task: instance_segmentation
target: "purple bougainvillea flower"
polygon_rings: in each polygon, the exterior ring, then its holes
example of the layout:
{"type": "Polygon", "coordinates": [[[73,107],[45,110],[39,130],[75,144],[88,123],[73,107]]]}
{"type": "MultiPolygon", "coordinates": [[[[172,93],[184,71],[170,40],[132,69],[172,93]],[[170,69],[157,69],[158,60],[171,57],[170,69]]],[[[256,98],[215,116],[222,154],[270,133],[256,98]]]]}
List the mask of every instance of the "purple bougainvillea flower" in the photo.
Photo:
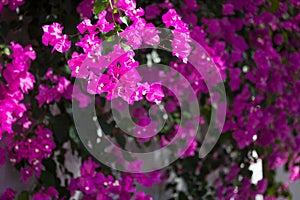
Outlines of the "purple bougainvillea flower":
{"type": "Polygon", "coordinates": [[[226,15],[230,15],[234,14],[234,6],[232,4],[226,3],[228,4],[224,4],[222,10],[223,14],[226,15]]]}
{"type": "Polygon", "coordinates": [[[97,33],[96,31],[97,27],[98,26],[92,25],[92,24],[90,19],[85,18],[77,27],[78,31],[82,34],[86,32],[87,31],[91,34],[93,35],[97,33]]]}
{"type": "Polygon", "coordinates": [[[160,15],[162,11],[161,12],[160,8],[158,4],[154,4],[147,6],[145,10],[145,18],[149,20],[155,19],[156,17],[160,15]]]}
{"type": "Polygon", "coordinates": [[[16,193],[17,195],[16,191],[12,190],[11,188],[7,188],[4,193],[0,196],[0,200],[8,200],[15,199],[16,193]]]}
{"type": "Polygon", "coordinates": [[[153,184],[157,183],[161,183],[162,181],[161,177],[162,173],[162,171],[155,171],[148,173],[143,173],[135,174],[131,175],[136,179],[137,182],[145,187],[152,187],[153,185],[153,184]]]}
{"type": "Polygon", "coordinates": [[[6,163],[6,151],[2,148],[0,146],[0,165],[2,165],[6,163]]]}
{"type": "Polygon", "coordinates": [[[42,27],[44,32],[43,36],[42,37],[42,43],[46,46],[51,45],[49,46],[53,46],[52,52],[55,50],[62,53],[63,52],[65,52],[70,49],[71,43],[68,39],[68,36],[62,34],[63,27],[58,23],[54,23],[50,25],[45,25],[42,27]]]}
{"type": "Polygon", "coordinates": [[[87,161],[83,163],[83,164],[80,168],[81,175],[84,176],[94,176],[94,175],[96,171],[95,170],[100,166],[94,162],[90,156],[87,161]]]}
{"type": "Polygon", "coordinates": [[[241,169],[240,168],[238,165],[233,165],[230,169],[228,174],[227,175],[225,179],[227,182],[233,182],[235,178],[236,179],[238,177],[238,173],[239,173],[241,169]]]}
{"type": "Polygon", "coordinates": [[[152,196],[150,195],[145,194],[145,193],[141,191],[135,194],[135,199],[138,200],[151,200],[152,198],[152,196]]]}
{"type": "Polygon", "coordinates": [[[229,69],[230,71],[230,75],[231,79],[229,83],[230,87],[231,87],[232,91],[235,91],[239,89],[241,84],[240,76],[241,74],[241,70],[238,68],[232,68],[234,69],[229,69]]]}
{"type": "Polygon", "coordinates": [[[68,40],[68,36],[67,35],[63,35],[62,37],[57,38],[57,40],[53,46],[53,48],[52,53],[55,50],[62,53],[63,52],[65,52],[69,50],[71,46],[71,42],[68,40]]]}
{"type": "Polygon", "coordinates": [[[92,13],[93,13],[93,9],[95,1],[96,0],[84,0],[80,2],[76,9],[79,14],[83,17],[87,17],[87,18],[91,17],[92,13]]]}
{"type": "Polygon", "coordinates": [[[57,102],[63,97],[67,99],[71,100],[71,96],[72,86],[71,82],[64,77],[62,77],[58,75],[53,74],[53,71],[50,67],[47,73],[46,72],[45,79],[51,80],[54,85],[51,87],[46,84],[40,84],[38,90],[39,90],[39,94],[35,97],[37,100],[39,104],[39,106],[41,106],[46,103],[48,104],[53,101],[57,102]]]}
{"type": "Polygon", "coordinates": [[[44,200],[59,199],[57,198],[58,194],[57,190],[52,186],[50,186],[46,191],[44,187],[41,188],[39,192],[34,194],[33,196],[33,200],[44,200]]]}
{"type": "Polygon", "coordinates": [[[27,183],[29,178],[32,176],[32,169],[28,167],[29,168],[21,168],[22,180],[22,182],[27,183]]]}
{"type": "Polygon", "coordinates": [[[98,16],[98,19],[97,24],[100,31],[104,32],[108,32],[114,29],[114,25],[113,23],[109,24],[105,18],[107,13],[106,11],[102,11],[98,16]]]}
{"type": "Polygon", "coordinates": [[[162,100],[163,96],[164,98],[164,93],[163,91],[160,83],[154,83],[150,84],[150,86],[149,91],[147,91],[146,98],[149,102],[156,102],[154,103],[159,104],[162,100]]]}
{"type": "Polygon", "coordinates": [[[268,180],[264,178],[265,179],[263,179],[259,181],[258,180],[257,187],[257,192],[260,194],[262,194],[266,191],[268,183],[268,180]]]}
{"type": "Polygon", "coordinates": [[[243,130],[236,130],[233,134],[233,138],[236,140],[238,145],[240,149],[242,149],[249,145],[253,140],[253,135],[250,134],[243,130]]]}

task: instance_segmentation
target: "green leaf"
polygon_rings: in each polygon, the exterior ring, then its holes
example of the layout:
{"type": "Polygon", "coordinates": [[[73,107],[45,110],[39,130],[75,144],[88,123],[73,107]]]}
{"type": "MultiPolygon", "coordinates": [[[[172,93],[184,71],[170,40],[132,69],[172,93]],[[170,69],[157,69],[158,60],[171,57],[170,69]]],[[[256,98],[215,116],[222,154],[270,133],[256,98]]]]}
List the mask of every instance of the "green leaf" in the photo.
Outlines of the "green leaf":
{"type": "Polygon", "coordinates": [[[122,151],[123,158],[127,161],[132,162],[134,161],[134,159],[131,154],[125,151],[122,151]]]}
{"type": "Polygon", "coordinates": [[[113,10],[113,14],[117,14],[118,12],[118,10],[114,5],[113,10]]]}
{"type": "Polygon", "coordinates": [[[52,129],[55,137],[61,144],[68,140],[69,138],[69,128],[71,124],[71,121],[69,116],[65,113],[54,117],[52,123],[52,129]]]}
{"type": "Polygon", "coordinates": [[[41,182],[42,182],[43,186],[48,187],[53,186],[55,185],[57,180],[56,180],[57,178],[51,173],[47,171],[42,171],[40,178],[41,182]]]}
{"type": "Polygon", "coordinates": [[[11,53],[11,52],[9,48],[4,48],[3,53],[7,55],[8,57],[11,53]]]}
{"type": "Polygon", "coordinates": [[[277,0],[272,0],[271,3],[271,5],[270,12],[275,13],[278,9],[280,5],[279,6],[279,1],[277,0]]]}
{"type": "Polygon", "coordinates": [[[52,159],[44,159],[42,162],[45,167],[47,172],[54,174],[56,174],[56,164],[54,160],[52,159]]]}
{"type": "Polygon", "coordinates": [[[76,131],[75,127],[73,126],[71,126],[69,130],[69,136],[74,143],[76,144],[80,144],[80,140],[76,131]]]}
{"type": "Polygon", "coordinates": [[[16,198],[16,200],[29,200],[29,193],[26,191],[22,191],[16,198]]]}
{"type": "Polygon", "coordinates": [[[108,4],[109,4],[109,0],[96,0],[94,6],[94,14],[97,15],[107,8],[108,4]]]}
{"type": "Polygon", "coordinates": [[[188,199],[185,193],[183,192],[179,192],[178,200],[188,200],[188,199]]]}
{"type": "Polygon", "coordinates": [[[127,16],[124,16],[120,17],[121,21],[128,26],[128,25],[130,21],[129,17],[127,16]]]}
{"type": "Polygon", "coordinates": [[[108,163],[113,163],[117,161],[118,159],[118,157],[114,154],[109,154],[109,156],[104,160],[108,163]]]}
{"type": "Polygon", "coordinates": [[[71,74],[72,71],[71,70],[69,66],[67,64],[66,66],[65,64],[64,69],[67,74],[71,74]]]}
{"type": "Polygon", "coordinates": [[[116,134],[115,137],[117,141],[117,142],[124,150],[126,143],[126,139],[123,135],[119,134],[116,134]]]}

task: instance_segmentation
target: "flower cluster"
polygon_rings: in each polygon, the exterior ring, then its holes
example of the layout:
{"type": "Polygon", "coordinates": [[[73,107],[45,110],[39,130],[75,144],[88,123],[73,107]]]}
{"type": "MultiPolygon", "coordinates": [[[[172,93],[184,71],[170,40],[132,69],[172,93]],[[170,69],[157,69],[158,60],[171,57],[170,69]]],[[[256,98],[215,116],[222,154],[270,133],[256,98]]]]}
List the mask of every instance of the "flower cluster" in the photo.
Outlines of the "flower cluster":
{"type": "MultiPolygon", "coordinates": [[[[189,6],[180,8],[180,11],[183,15],[183,21],[192,25],[191,36],[205,47],[222,71],[226,70],[228,73],[223,76],[227,78],[230,90],[235,94],[229,109],[225,126],[223,133],[233,132],[232,136],[235,140],[240,150],[249,148],[253,144],[259,147],[271,147],[272,151],[270,156],[266,151],[260,157],[268,160],[270,169],[275,169],[287,163],[291,173],[290,179],[294,181],[299,175],[296,158],[289,160],[289,155],[298,154],[299,135],[294,133],[299,133],[299,122],[295,117],[299,111],[299,105],[295,102],[299,101],[299,79],[298,75],[299,67],[299,51],[290,50],[299,48],[299,43],[292,42],[299,39],[299,34],[288,34],[292,31],[299,31],[299,14],[292,15],[293,11],[287,9],[291,5],[299,5],[294,1],[280,2],[275,10],[264,1],[226,1],[222,6],[222,16],[218,17],[202,16],[199,23],[196,16],[199,9],[194,10],[190,4],[194,5],[195,1],[186,1],[189,6]],[[238,17],[241,12],[245,12],[245,18],[238,17]]],[[[235,194],[226,192],[229,198],[233,198],[235,194]]],[[[250,185],[245,179],[242,184],[250,185]]],[[[170,23],[177,17],[173,16],[170,23]]],[[[224,188],[218,190],[225,192],[224,188]]],[[[234,191],[234,187],[228,190],[234,191]]],[[[245,185],[240,188],[245,188],[245,185]]],[[[244,199],[244,194],[241,190],[244,199]]]]}
{"type": "Polygon", "coordinates": [[[134,179],[130,176],[122,175],[122,179],[119,180],[110,175],[106,176],[102,173],[98,171],[99,165],[92,161],[90,156],[89,159],[82,164],[80,168],[80,177],[75,179],[71,179],[71,182],[68,188],[71,192],[71,194],[75,194],[75,191],[81,191],[84,199],[100,199],[111,200],[116,198],[120,200],[125,200],[130,199],[135,192],[135,198],[142,200],[148,200],[152,199],[150,195],[146,195],[145,193],[141,192],[136,192],[136,188],[134,185],[134,179]]]}
{"type": "Polygon", "coordinates": [[[38,90],[39,90],[39,94],[35,97],[37,100],[40,106],[51,103],[53,101],[59,102],[62,97],[66,99],[71,100],[72,89],[73,89],[72,85],[70,81],[64,77],[54,74],[52,68],[49,68],[44,77],[45,81],[50,80],[53,85],[49,86],[48,84],[40,84],[38,90]]]}
{"type": "Polygon", "coordinates": [[[262,194],[266,191],[267,183],[266,179],[264,179],[260,180],[257,184],[257,187],[254,191],[251,187],[251,182],[248,178],[244,178],[241,183],[241,186],[238,192],[235,192],[235,190],[234,186],[227,187],[223,185],[218,188],[217,193],[218,199],[228,199],[230,198],[243,199],[244,197],[252,199],[256,199],[255,198],[257,194],[262,194]]]}
{"type": "Polygon", "coordinates": [[[44,32],[43,36],[42,37],[42,41],[45,46],[49,46],[47,45],[53,46],[52,53],[55,50],[62,53],[67,51],[70,47],[71,46],[71,42],[68,40],[68,36],[64,34],[62,34],[63,27],[58,23],[54,23],[50,25],[45,25],[42,27],[44,32]]]}
{"type": "Polygon", "coordinates": [[[18,9],[17,8],[25,3],[25,0],[4,0],[0,2],[0,15],[3,11],[5,5],[6,7],[8,4],[9,9],[14,10],[18,9]]]}
{"type": "Polygon", "coordinates": [[[15,198],[16,194],[16,192],[10,188],[7,188],[5,191],[0,197],[1,200],[10,200],[15,198]]]}
{"type": "Polygon", "coordinates": [[[34,194],[32,198],[34,200],[55,200],[53,199],[57,200],[58,199],[57,195],[58,197],[58,193],[57,191],[54,187],[50,186],[47,190],[43,187],[41,188],[39,192],[34,194]]]}
{"type": "MultiPolygon", "coordinates": [[[[113,50],[107,54],[103,54],[101,49],[102,41],[99,37],[100,33],[104,33],[114,29],[114,26],[105,19],[108,12],[104,11],[99,14],[97,23],[93,25],[89,19],[86,19],[80,23],[77,27],[80,33],[85,35],[75,45],[82,48],[84,52],[80,54],[76,52],[72,53],[72,57],[68,62],[69,66],[72,71],[72,77],[88,79],[87,86],[87,92],[91,94],[97,94],[106,93],[108,101],[109,100],[119,97],[131,104],[144,98],[144,97],[150,102],[160,103],[164,95],[159,83],[144,83],[140,81],[142,80],[136,69],[139,64],[134,58],[135,54],[133,50],[127,50],[123,48],[122,44],[115,44],[113,50]]],[[[158,40],[157,32],[149,31],[146,28],[138,38],[133,40],[133,37],[128,37],[128,34],[124,35],[119,35],[128,41],[125,43],[133,48],[139,47],[144,40],[148,44],[156,44],[158,40]],[[152,38],[149,43],[148,38],[152,38]]],[[[145,24],[143,20],[137,17],[131,27],[127,27],[129,32],[136,35],[138,31],[134,28],[139,26],[141,30],[143,30],[140,25],[147,27],[147,26],[151,27],[151,24],[145,24]]]]}
{"type": "Polygon", "coordinates": [[[30,45],[24,48],[19,44],[12,42],[11,47],[12,52],[9,56],[11,62],[6,63],[6,65],[0,68],[5,82],[0,81],[0,136],[1,139],[3,132],[13,133],[12,126],[17,120],[17,119],[21,118],[26,110],[26,105],[21,101],[24,100],[24,94],[28,94],[29,90],[33,89],[34,81],[35,83],[34,76],[29,72],[29,68],[32,60],[36,58],[35,52],[30,45]]]}
{"type": "Polygon", "coordinates": [[[8,137],[4,142],[8,152],[9,152],[8,156],[11,164],[15,165],[23,162],[26,164],[21,168],[22,178],[22,182],[27,182],[30,177],[34,174],[36,177],[40,177],[41,172],[43,168],[42,163],[42,159],[47,159],[51,156],[52,152],[56,145],[53,140],[52,133],[50,130],[39,125],[33,134],[29,134],[19,133],[14,136],[16,137],[8,137]],[[19,137],[21,139],[15,139],[19,137]]]}
{"type": "Polygon", "coordinates": [[[76,9],[79,14],[83,17],[91,18],[90,17],[92,16],[93,12],[93,8],[95,1],[93,0],[83,0],[77,7],[77,9],[76,9]]]}
{"type": "Polygon", "coordinates": [[[175,55],[179,58],[183,59],[183,63],[187,63],[187,59],[191,52],[192,47],[189,44],[190,40],[191,42],[190,35],[190,31],[188,27],[188,24],[183,22],[180,16],[177,14],[175,9],[170,9],[169,11],[162,16],[162,20],[168,29],[170,27],[174,27],[173,33],[174,37],[174,38],[172,42],[172,51],[173,55],[175,55]]]}

